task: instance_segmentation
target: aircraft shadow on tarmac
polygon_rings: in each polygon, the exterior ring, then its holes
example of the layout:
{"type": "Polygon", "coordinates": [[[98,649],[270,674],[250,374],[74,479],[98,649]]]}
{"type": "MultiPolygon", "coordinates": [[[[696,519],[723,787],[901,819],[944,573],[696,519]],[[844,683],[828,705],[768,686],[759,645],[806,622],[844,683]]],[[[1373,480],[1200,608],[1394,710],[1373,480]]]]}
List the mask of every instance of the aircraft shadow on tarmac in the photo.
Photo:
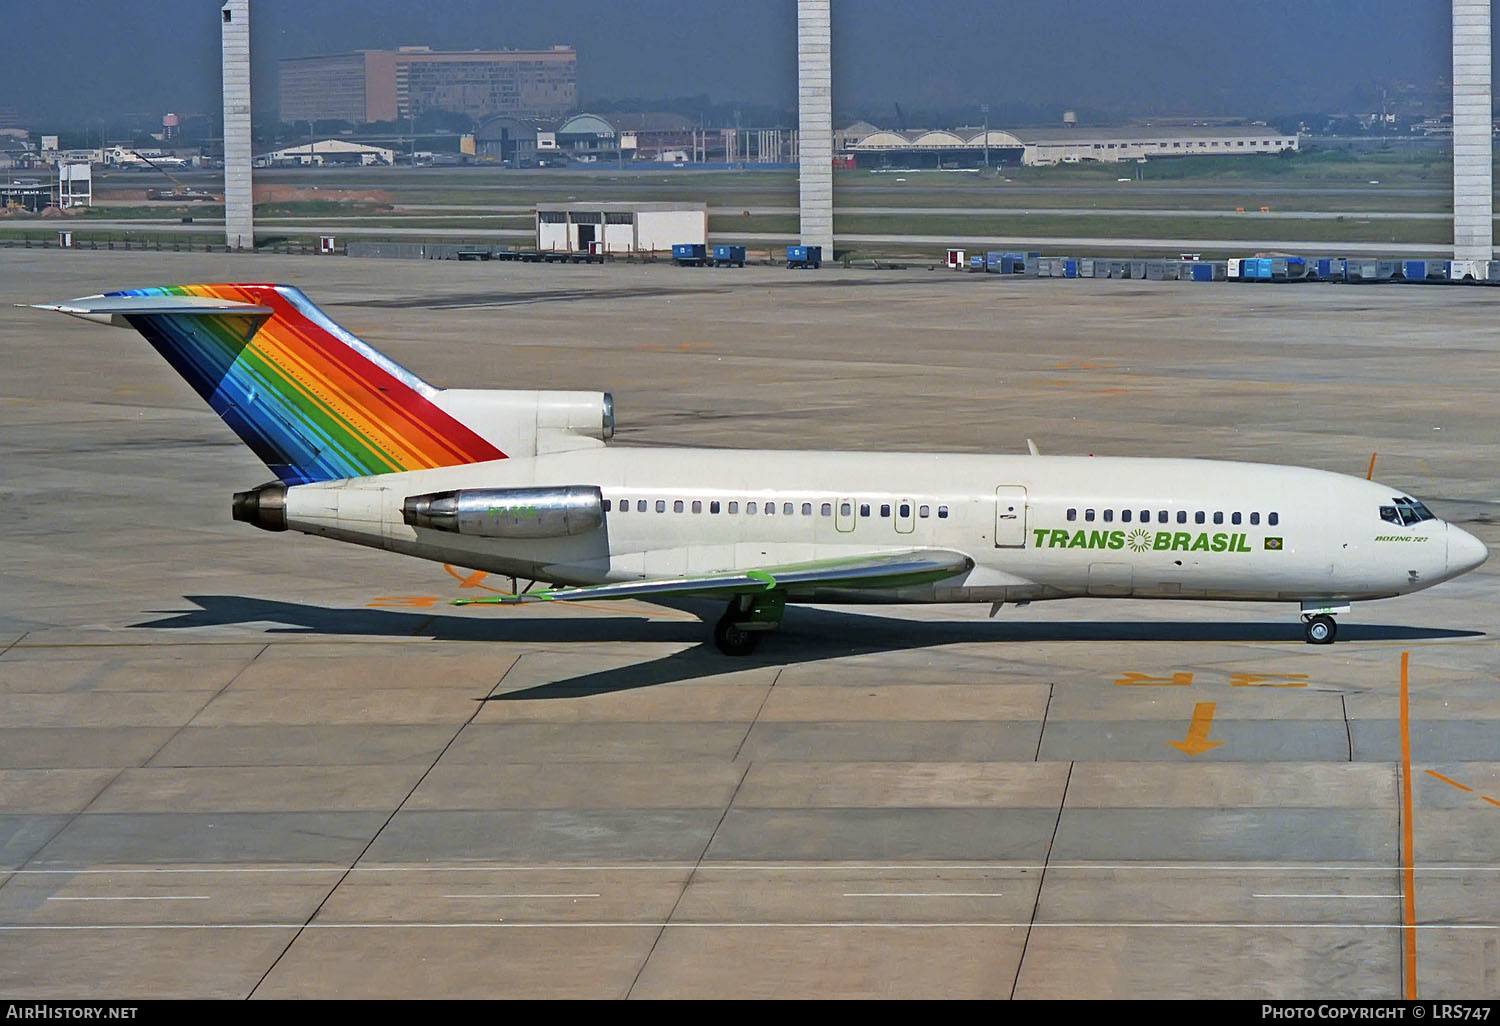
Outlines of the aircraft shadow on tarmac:
{"type": "MultiPolygon", "coordinates": [[[[645,663],[595,672],[494,696],[486,700],[573,698],[642,688],[761,666],[781,666],[870,653],[912,650],[960,643],[1117,642],[1301,642],[1303,629],[1296,620],[1264,622],[1108,621],[1043,622],[1000,619],[937,621],[895,619],[867,613],[791,606],[781,629],[766,639],[754,655],[742,658],[723,657],[707,639],[707,623],[720,614],[721,605],[689,600],[673,601],[669,606],[700,616],[705,622],[651,620],[630,614],[556,617],[529,615],[512,606],[491,617],[361,607],[341,608],[227,595],[183,596],[199,608],[129,626],[139,629],[173,630],[270,623],[269,633],[345,637],[420,638],[438,641],[478,641],[563,644],[615,642],[694,643],[692,647],[645,663]]],[[[1394,625],[1344,623],[1339,628],[1340,644],[1361,641],[1421,641],[1482,637],[1482,631],[1394,625]]]]}

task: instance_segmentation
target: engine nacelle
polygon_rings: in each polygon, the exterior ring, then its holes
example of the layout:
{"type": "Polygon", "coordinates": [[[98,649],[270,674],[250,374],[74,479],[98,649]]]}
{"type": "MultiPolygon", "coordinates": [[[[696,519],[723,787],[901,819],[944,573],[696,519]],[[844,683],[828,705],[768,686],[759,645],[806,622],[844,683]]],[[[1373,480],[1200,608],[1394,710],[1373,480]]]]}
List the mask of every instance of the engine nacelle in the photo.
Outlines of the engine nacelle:
{"type": "Polygon", "coordinates": [[[602,491],[597,485],[500,489],[467,489],[410,496],[403,503],[403,520],[407,525],[469,536],[511,539],[542,539],[579,535],[602,528],[604,520],[602,491]]]}
{"type": "Polygon", "coordinates": [[[446,389],[437,393],[434,400],[437,405],[512,457],[521,457],[601,445],[613,437],[615,426],[613,397],[605,392],[509,390],[446,389]]]}

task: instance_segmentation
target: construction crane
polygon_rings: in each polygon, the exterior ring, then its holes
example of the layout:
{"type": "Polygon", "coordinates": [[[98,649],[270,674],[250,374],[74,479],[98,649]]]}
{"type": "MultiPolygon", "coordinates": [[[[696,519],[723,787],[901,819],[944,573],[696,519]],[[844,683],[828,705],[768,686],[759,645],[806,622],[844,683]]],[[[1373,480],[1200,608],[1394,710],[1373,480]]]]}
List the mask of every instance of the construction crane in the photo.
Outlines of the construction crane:
{"type": "Polygon", "coordinates": [[[174,176],[163,167],[157,164],[136,149],[127,150],[173,183],[173,189],[147,189],[147,200],[198,201],[211,201],[219,198],[214,195],[187,185],[174,176]]]}

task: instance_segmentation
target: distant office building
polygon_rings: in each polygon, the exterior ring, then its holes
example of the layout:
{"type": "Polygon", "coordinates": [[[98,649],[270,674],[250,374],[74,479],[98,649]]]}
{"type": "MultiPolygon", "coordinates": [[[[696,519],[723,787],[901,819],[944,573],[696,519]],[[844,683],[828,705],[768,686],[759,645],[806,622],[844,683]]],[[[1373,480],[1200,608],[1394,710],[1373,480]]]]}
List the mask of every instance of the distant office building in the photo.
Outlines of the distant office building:
{"type": "Polygon", "coordinates": [[[571,111],[577,103],[577,56],[572,47],[560,46],[547,50],[435,51],[427,47],[402,47],[395,51],[373,50],[325,56],[282,59],[279,63],[279,99],[281,121],[338,120],[359,123],[390,121],[436,111],[464,114],[478,121],[501,114],[530,118],[559,118],[571,111]]]}

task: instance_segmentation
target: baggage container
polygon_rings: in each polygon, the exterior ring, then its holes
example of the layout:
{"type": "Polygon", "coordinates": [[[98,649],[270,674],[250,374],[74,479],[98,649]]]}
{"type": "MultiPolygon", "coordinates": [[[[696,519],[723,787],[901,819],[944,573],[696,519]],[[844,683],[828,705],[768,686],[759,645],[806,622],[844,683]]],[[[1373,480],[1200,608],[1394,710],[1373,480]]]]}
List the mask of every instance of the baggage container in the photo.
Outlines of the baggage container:
{"type": "Polygon", "coordinates": [[[1078,277],[1087,278],[1093,278],[1097,276],[1096,271],[1097,263],[1103,262],[1088,258],[1078,260],[1078,277]]]}
{"type": "Polygon", "coordinates": [[[1211,264],[1203,262],[1194,262],[1190,265],[1190,270],[1191,280],[1195,282],[1210,282],[1214,280],[1214,268],[1211,264]]]}
{"type": "Polygon", "coordinates": [[[1457,282],[1482,280],[1485,276],[1477,265],[1482,261],[1464,260],[1446,261],[1446,276],[1449,281],[1457,282]]]}
{"type": "Polygon", "coordinates": [[[1148,262],[1144,260],[1131,260],[1129,263],[1129,277],[1136,280],[1143,280],[1147,278],[1147,266],[1148,262]]]}
{"type": "Polygon", "coordinates": [[[672,259],[679,266],[705,266],[708,261],[706,245],[702,244],[673,244],[672,249],[672,259]]]}
{"type": "Polygon", "coordinates": [[[745,267],[746,251],[745,246],[725,245],[714,245],[713,250],[713,263],[715,267],[728,266],[745,267]]]}
{"type": "Polygon", "coordinates": [[[1226,277],[1230,280],[1239,280],[1241,277],[1241,270],[1242,260],[1238,258],[1232,258],[1227,260],[1226,265],[1226,277]]]}
{"type": "Polygon", "coordinates": [[[1068,278],[1075,278],[1079,276],[1079,261],[1073,258],[1061,258],[1062,270],[1062,276],[1068,278]]]}
{"type": "Polygon", "coordinates": [[[975,255],[969,259],[969,264],[968,268],[971,273],[985,273],[986,269],[986,258],[981,255],[975,255]]]}
{"type": "Polygon", "coordinates": [[[1407,260],[1402,262],[1402,276],[1408,281],[1423,281],[1426,277],[1426,262],[1421,260],[1407,260]]]}
{"type": "Polygon", "coordinates": [[[822,251],[820,246],[790,245],[785,248],[788,269],[818,269],[821,265],[822,251]]]}

